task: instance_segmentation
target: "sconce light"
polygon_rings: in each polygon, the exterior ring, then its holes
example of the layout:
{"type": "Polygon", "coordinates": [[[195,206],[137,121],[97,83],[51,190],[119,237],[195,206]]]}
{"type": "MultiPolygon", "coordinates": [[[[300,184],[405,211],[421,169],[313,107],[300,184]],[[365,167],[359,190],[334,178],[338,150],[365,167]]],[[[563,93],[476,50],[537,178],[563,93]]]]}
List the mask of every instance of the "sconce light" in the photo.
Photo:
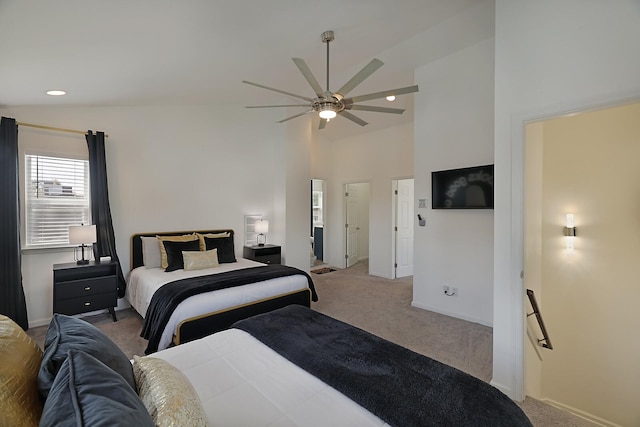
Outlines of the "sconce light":
{"type": "Polygon", "coordinates": [[[574,221],[574,214],[566,214],[566,225],[564,228],[564,234],[566,242],[566,250],[574,250],[574,242],[576,234],[576,229],[574,221]]]}
{"type": "Polygon", "coordinates": [[[268,233],[269,229],[269,222],[261,219],[261,220],[255,222],[255,232],[258,233],[257,240],[258,247],[259,246],[264,246],[266,242],[266,234],[268,233]]]}
{"type": "Polygon", "coordinates": [[[81,251],[81,257],[79,260],[75,249],[74,252],[74,257],[79,265],[88,264],[90,259],[85,259],[85,248],[88,248],[87,244],[92,244],[96,242],[96,225],[82,225],[78,226],[69,226],[69,244],[80,245],[81,251]]]}

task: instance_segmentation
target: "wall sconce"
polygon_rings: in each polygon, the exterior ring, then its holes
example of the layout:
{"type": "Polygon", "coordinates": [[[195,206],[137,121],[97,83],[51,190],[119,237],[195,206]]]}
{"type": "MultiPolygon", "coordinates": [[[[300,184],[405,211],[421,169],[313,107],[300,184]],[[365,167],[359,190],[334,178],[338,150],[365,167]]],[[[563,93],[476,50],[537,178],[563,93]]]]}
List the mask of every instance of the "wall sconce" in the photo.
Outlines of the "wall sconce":
{"type": "Polygon", "coordinates": [[[266,242],[266,234],[268,233],[269,229],[269,222],[265,220],[260,219],[260,220],[255,222],[255,232],[258,233],[257,238],[257,242],[258,246],[264,246],[266,242]]]}
{"type": "Polygon", "coordinates": [[[566,250],[574,250],[574,242],[576,234],[576,229],[574,221],[574,214],[566,214],[566,225],[564,228],[564,234],[566,242],[566,250]]]}
{"type": "Polygon", "coordinates": [[[69,226],[69,244],[80,245],[81,251],[81,258],[79,259],[76,252],[77,248],[74,251],[74,257],[78,265],[89,264],[89,259],[85,259],[85,248],[88,248],[87,244],[92,244],[96,242],[96,225],[82,225],[80,226],[69,226]]]}

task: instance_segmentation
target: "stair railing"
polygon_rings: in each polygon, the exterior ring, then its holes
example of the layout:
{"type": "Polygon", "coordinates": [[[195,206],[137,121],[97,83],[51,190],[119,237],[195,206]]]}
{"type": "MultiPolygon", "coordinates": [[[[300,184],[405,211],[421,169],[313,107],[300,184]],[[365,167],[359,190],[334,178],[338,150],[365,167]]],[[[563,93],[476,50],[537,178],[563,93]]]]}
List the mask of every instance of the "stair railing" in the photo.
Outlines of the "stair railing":
{"type": "Polygon", "coordinates": [[[527,288],[527,295],[533,309],[533,313],[528,313],[527,316],[528,317],[535,314],[537,321],[542,332],[544,338],[537,340],[540,345],[545,348],[552,350],[553,348],[550,340],[543,320],[533,290],[527,288]]]}

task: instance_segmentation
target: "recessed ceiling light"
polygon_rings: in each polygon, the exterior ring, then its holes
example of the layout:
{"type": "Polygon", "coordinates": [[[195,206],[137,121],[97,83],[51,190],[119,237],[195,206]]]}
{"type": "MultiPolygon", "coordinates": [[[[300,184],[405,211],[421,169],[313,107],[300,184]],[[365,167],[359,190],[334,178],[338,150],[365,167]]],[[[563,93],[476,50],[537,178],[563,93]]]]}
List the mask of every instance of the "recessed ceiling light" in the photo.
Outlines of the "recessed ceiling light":
{"type": "Polygon", "coordinates": [[[391,96],[387,96],[386,99],[389,101],[393,101],[397,98],[393,95],[389,95],[391,96]]]}
{"type": "Polygon", "coordinates": [[[60,90],[49,90],[45,93],[48,95],[53,96],[59,96],[66,95],[66,91],[60,90]]]}

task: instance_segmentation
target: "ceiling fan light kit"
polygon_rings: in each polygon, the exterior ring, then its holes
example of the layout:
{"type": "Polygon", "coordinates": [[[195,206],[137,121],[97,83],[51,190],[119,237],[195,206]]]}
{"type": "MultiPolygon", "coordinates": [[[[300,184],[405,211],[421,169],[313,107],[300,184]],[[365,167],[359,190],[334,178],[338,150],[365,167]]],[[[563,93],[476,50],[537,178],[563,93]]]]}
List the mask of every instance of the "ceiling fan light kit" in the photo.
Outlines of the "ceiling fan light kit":
{"type": "Polygon", "coordinates": [[[321,34],[322,42],[327,44],[326,90],[324,91],[303,59],[297,58],[291,58],[316,94],[316,98],[311,98],[244,80],[243,83],[280,93],[307,101],[306,104],[248,106],[247,108],[301,107],[307,107],[309,110],[276,122],[281,123],[314,112],[318,113],[321,119],[319,129],[323,129],[328,121],[339,115],[357,124],[364,126],[369,124],[346,110],[355,110],[399,114],[403,113],[405,109],[372,106],[355,104],[360,102],[383,98],[390,98],[399,95],[418,92],[418,85],[378,92],[349,98],[345,98],[346,95],[379,68],[384,64],[378,59],[374,59],[335,92],[329,90],[329,43],[334,40],[334,31],[326,31],[321,34]]]}

